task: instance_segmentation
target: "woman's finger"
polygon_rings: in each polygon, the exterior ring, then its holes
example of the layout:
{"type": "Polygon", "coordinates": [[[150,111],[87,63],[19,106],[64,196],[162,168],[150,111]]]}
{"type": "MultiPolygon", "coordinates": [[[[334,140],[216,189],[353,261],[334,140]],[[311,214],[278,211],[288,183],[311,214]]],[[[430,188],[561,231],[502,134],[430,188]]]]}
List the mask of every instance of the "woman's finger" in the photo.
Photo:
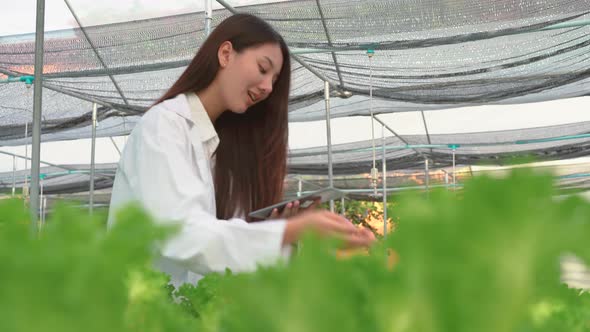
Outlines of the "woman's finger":
{"type": "Polygon", "coordinates": [[[344,248],[349,248],[368,247],[373,241],[357,234],[332,234],[332,237],[341,241],[342,241],[344,248]]]}
{"type": "Polygon", "coordinates": [[[355,226],[349,221],[341,216],[329,214],[326,224],[331,231],[331,235],[343,240],[346,246],[355,247],[366,247],[375,241],[375,236],[370,230],[363,228],[359,228],[355,226]]]}
{"type": "Polygon", "coordinates": [[[365,228],[361,228],[362,233],[360,234],[368,238],[369,240],[374,241],[376,240],[375,234],[370,230],[365,228]]]}
{"type": "Polygon", "coordinates": [[[353,234],[357,232],[357,228],[351,223],[347,221],[345,221],[337,220],[333,218],[326,218],[325,223],[326,230],[330,233],[351,234],[353,234]]]}
{"type": "Polygon", "coordinates": [[[278,209],[274,208],[276,209],[273,209],[269,217],[267,218],[270,219],[275,219],[279,218],[279,214],[278,209]]]}
{"type": "Polygon", "coordinates": [[[350,229],[354,229],[355,230],[357,229],[349,219],[345,218],[345,217],[334,213],[328,212],[327,213],[327,217],[336,222],[347,225],[350,229]]]}
{"type": "Polygon", "coordinates": [[[298,213],[300,209],[300,202],[297,200],[293,202],[293,205],[291,213],[293,213],[290,215],[294,215],[298,213]]]}
{"type": "Polygon", "coordinates": [[[283,212],[281,214],[281,218],[288,218],[292,216],[292,208],[293,204],[292,203],[288,203],[283,210],[283,212]]]}
{"type": "Polygon", "coordinates": [[[345,246],[353,248],[358,247],[367,247],[371,245],[375,240],[375,237],[367,234],[364,234],[364,232],[356,232],[358,233],[351,234],[344,236],[344,238],[345,246]]]}

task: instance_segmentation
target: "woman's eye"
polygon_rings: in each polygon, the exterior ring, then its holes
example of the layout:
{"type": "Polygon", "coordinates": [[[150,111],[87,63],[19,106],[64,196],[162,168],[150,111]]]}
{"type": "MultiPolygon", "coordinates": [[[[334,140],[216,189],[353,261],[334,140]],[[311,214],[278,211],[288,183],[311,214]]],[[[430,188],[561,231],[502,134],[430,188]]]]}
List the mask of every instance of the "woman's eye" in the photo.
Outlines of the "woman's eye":
{"type": "Polygon", "coordinates": [[[266,70],[261,66],[259,66],[260,73],[265,74],[266,74],[266,70]]]}

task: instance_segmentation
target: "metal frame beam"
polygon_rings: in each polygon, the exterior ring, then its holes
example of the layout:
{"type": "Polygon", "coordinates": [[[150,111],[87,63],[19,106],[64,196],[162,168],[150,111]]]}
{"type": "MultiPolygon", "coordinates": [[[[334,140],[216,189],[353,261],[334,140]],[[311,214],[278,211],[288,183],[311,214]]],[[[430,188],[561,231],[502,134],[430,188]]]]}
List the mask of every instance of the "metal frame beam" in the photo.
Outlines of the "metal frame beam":
{"type": "MultiPolygon", "coordinates": [[[[404,143],[407,145],[411,145],[405,139],[398,134],[391,128],[385,123],[375,115],[374,114],[373,118],[382,125],[394,135],[404,143]]],[[[412,148],[417,154],[423,157],[425,157],[423,153],[419,151],[415,148],[412,148]]]]}
{"type": "MultiPolygon", "coordinates": [[[[89,37],[84,27],[81,23],[78,17],[70,4],[68,0],[64,0],[65,3],[75,20],[83,34],[86,40],[87,40],[100,63],[104,68],[108,68],[102,57],[98,52],[97,49],[92,41],[89,37]]],[[[130,105],[129,104],[123,92],[114,78],[111,74],[107,74],[110,79],[114,85],[117,91],[120,95],[125,104],[126,105],[130,105]]]]}
{"type": "MultiPolygon", "coordinates": [[[[320,0],[316,0],[316,4],[320,15],[322,24],[325,32],[329,48],[333,46],[328,28],[325,19],[322,8],[320,4],[320,0]]],[[[342,74],[339,67],[336,55],[336,52],[332,51],[331,54],[339,80],[341,88],[343,89],[344,87],[344,82],[342,76],[342,74]]]]}

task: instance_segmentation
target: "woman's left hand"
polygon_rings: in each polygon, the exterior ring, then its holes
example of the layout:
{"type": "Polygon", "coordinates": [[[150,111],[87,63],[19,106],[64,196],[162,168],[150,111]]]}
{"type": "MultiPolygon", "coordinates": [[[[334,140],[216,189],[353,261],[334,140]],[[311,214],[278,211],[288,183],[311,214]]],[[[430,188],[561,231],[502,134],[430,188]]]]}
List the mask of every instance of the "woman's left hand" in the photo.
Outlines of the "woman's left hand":
{"type": "Polygon", "coordinates": [[[296,200],[287,204],[281,213],[279,213],[278,209],[274,209],[268,219],[286,219],[294,216],[299,213],[307,210],[311,210],[315,208],[319,205],[319,199],[309,206],[305,208],[300,208],[300,201],[296,200]]]}
{"type": "Polygon", "coordinates": [[[279,210],[275,208],[271,213],[271,214],[268,219],[285,219],[295,215],[299,212],[300,202],[296,200],[287,204],[281,213],[279,213],[279,210]]]}

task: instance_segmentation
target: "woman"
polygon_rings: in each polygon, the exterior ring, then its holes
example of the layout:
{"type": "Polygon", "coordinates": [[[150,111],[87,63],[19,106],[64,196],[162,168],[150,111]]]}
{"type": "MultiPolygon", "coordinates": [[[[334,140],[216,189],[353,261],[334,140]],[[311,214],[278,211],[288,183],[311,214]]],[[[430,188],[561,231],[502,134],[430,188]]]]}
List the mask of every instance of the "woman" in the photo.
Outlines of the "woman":
{"type": "Polygon", "coordinates": [[[279,216],[276,211],[272,217],[284,219],[255,222],[246,217],[248,213],[281,201],[286,170],[288,127],[287,114],[290,79],[290,66],[288,50],[284,40],[270,25],[253,15],[237,14],[223,21],[210,35],[180,78],[142,118],[130,135],[119,164],[112,193],[109,225],[113,223],[116,208],[131,201],[138,201],[159,220],[177,221],[181,223],[181,232],[161,248],[158,268],[171,275],[173,284],[194,283],[204,274],[229,268],[236,272],[254,270],[258,264],[272,263],[282,256],[304,231],[311,230],[320,234],[341,238],[350,246],[367,246],[375,239],[369,231],[360,231],[344,218],[326,211],[298,211],[298,201],[291,205],[279,216]]]}

